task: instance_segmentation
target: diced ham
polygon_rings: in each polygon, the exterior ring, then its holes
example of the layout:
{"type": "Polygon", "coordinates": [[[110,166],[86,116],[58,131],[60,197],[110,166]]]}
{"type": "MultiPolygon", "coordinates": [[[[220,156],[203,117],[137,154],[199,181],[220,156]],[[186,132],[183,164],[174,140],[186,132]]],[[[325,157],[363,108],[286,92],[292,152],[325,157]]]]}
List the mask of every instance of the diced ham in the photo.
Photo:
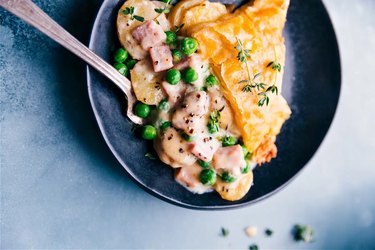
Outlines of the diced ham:
{"type": "Polygon", "coordinates": [[[206,162],[208,162],[212,160],[214,154],[218,148],[219,148],[220,144],[215,138],[211,137],[206,137],[204,138],[199,138],[196,140],[190,143],[190,149],[192,153],[193,154],[198,158],[206,162]]]}
{"type": "Polygon", "coordinates": [[[200,56],[198,54],[194,54],[190,56],[185,58],[175,65],[175,68],[181,71],[182,71],[187,68],[190,67],[196,71],[198,75],[198,79],[192,84],[198,88],[204,86],[205,80],[210,73],[208,69],[208,63],[202,60],[200,56]]]}
{"type": "Polygon", "coordinates": [[[217,150],[213,158],[213,168],[219,171],[226,171],[235,176],[237,176],[241,174],[241,169],[245,167],[246,167],[246,161],[245,163],[242,147],[239,145],[235,145],[233,146],[223,147],[217,150]]]}
{"type": "Polygon", "coordinates": [[[175,65],[175,68],[179,70],[180,71],[181,71],[187,68],[188,66],[189,68],[190,61],[190,57],[185,57],[187,58],[182,59],[179,63],[175,65]]]}
{"type": "Polygon", "coordinates": [[[186,170],[188,169],[184,167],[180,168],[176,171],[175,179],[181,184],[182,184],[187,187],[194,187],[198,185],[199,185],[199,181],[195,173],[191,173],[191,172],[186,170]]]}
{"type": "Polygon", "coordinates": [[[168,46],[164,45],[162,46],[156,46],[149,49],[149,51],[152,61],[153,67],[155,72],[160,72],[169,69],[173,67],[173,60],[170,48],[168,46]]]}
{"type": "Polygon", "coordinates": [[[140,44],[143,49],[146,50],[150,49],[151,47],[159,45],[163,43],[166,39],[166,35],[162,27],[151,20],[148,20],[143,24],[137,27],[132,31],[132,35],[140,44]]]}
{"type": "Polygon", "coordinates": [[[208,96],[205,91],[192,91],[186,95],[180,106],[176,110],[172,118],[172,123],[175,128],[182,129],[185,133],[189,135],[193,135],[199,132],[205,128],[206,124],[204,117],[208,110],[209,100],[208,96]]]}
{"type": "MultiPolygon", "coordinates": [[[[165,31],[171,30],[171,25],[166,16],[163,12],[162,14],[158,15],[158,16],[155,20],[163,29],[165,31]]],[[[151,1],[155,6],[156,8],[161,9],[165,9],[163,8],[168,7],[166,3],[161,1],[151,1]]]]}
{"type": "Polygon", "coordinates": [[[164,81],[161,84],[162,88],[168,96],[168,101],[171,105],[175,105],[181,98],[184,94],[187,88],[185,84],[179,83],[175,85],[169,84],[168,82],[164,81]]]}

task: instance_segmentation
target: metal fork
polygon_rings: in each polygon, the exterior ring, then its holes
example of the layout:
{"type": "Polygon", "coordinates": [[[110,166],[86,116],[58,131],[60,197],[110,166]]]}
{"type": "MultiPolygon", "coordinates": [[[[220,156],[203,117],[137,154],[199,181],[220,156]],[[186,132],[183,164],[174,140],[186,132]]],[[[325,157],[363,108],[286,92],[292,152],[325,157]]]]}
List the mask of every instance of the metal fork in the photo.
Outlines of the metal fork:
{"type": "Polygon", "coordinates": [[[51,18],[30,0],[0,0],[0,6],[17,16],[39,30],[58,43],[79,57],[112,81],[114,83],[123,91],[127,98],[128,105],[127,106],[127,117],[133,122],[137,124],[142,124],[142,119],[136,116],[133,112],[133,106],[136,100],[131,88],[131,83],[127,78],[122,75],[115,69],[69,33],[51,18]]]}

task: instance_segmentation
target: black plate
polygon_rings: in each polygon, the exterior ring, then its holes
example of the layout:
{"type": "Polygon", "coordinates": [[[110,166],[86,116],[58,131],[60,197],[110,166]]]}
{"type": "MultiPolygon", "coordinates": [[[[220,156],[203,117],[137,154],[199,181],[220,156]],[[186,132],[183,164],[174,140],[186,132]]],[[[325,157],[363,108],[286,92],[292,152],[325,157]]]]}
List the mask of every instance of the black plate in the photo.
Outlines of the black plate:
{"type": "MultiPolygon", "coordinates": [[[[172,169],[158,160],[151,160],[143,155],[150,150],[150,145],[133,134],[131,122],[124,115],[125,103],[123,94],[108,80],[92,69],[88,67],[88,88],[92,106],[103,136],[113,153],[134,180],[148,192],[168,202],[185,207],[199,209],[220,209],[237,207],[254,203],[269,196],[282,188],[293,179],[315,153],[322,141],[332,121],[339,98],[341,78],[340,61],[338,47],[334,31],[326,10],[320,0],[304,1],[292,0],[289,10],[284,34],[286,42],[287,52],[283,89],[283,93],[291,107],[293,113],[291,118],[286,122],[277,140],[278,151],[278,157],[269,164],[254,169],[254,185],[246,196],[241,200],[234,202],[225,201],[215,192],[202,195],[198,195],[191,193],[174,181],[172,169]]],[[[97,16],[93,29],[90,44],[90,48],[107,61],[111,63],[111,56],[114,50],[119,46],[116,35],[115,24],[117,12],[121,4],[118,0],[105,0],[97,16]]]]}

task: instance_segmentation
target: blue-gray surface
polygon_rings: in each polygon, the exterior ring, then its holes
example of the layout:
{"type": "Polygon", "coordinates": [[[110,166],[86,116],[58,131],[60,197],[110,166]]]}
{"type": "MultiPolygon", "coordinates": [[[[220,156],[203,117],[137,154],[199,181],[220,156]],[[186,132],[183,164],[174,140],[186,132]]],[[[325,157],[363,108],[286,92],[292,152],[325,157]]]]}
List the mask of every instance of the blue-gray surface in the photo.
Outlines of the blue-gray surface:
{"type": "MultiPolygon", "coordinates": [[[[342,60],[343,74],[343,86],[337,113],[332,126],[320,149],[299,177],[281,192],[254,206],[228,211],[193,211],[170,205],[151,196],[135,185],[109,151],[97,127],[90,107],[86,88],[84,64],[64,49],[5,11],[0,9],[0,38],[1,176],[1,218],[0,245],[2,249],[23,248],[172,248],[228,248],[247,249],[250,244],[257,243],[261,249],[274,248],[375,249],[375,137],[373,132],[375,125],[374,71],[375,39],[375,0],[325,0],[338,36],[342,60]],[[312,225],[316,233],[316,241],[311,244],[297,243],[292,240],[290,229],[296,223],[304,223],[312,225]],[[247,238],[243,231],[249,225],[257,227],[259,232],[255,238],[247,238]],[[221,226],[230,229],[230,235],[225,238],[219,236],[221,226]],[[264,237],[263,230],[267,227],[274,229],[274,235],[270,238],[264,237]]],[[[93,20],[102,1],[96,0],[38,0],[37,4],[83,42],[87,43],[93,20]]]]}

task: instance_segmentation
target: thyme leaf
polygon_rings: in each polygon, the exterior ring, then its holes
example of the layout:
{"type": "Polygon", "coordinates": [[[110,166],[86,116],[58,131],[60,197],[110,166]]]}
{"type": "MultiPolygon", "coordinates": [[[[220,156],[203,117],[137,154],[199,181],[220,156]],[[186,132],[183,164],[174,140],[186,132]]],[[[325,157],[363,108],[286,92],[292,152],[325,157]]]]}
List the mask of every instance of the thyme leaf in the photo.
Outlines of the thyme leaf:
{"type": "Polygon", "coordinates": [[[279,63],[275,61],[271,61],[271,62],[267,64],[266,68],[270,67],[274,70],[280,72],[281,72],[281,68],[282,68],[280,63],[279,63]]]}
{"type": "Polygon", "coordinates": [[[165,8],[160,8],[154,9],[155,11],[156,12],[160,14],[156,16],[158,17],[155,17],[155,20],[158,19],[159,16],[164,13],[169,13],[170,11],[170,4],[171,0],[168,0],[164,3],[166,3],[164,7],[165,8]]]}
{"type": "Polygon", "coordinates": [[[156,158],[152,153],[148,152],[147,153],[146,152],[144,156],[152,160],[156,160],[156,158]]]}
{"type": "Polygon", "coordinates": [[[183,22],[181,25],[177,26],[175,26],[175,32],[177,33],[182,29],[185,24],[183,22]]]}
{"type": "Polygon", "coordinates": [[[314,232],[311,226],[307,225],[302,225],[298,224],[294,226],[292,231],[295,241],[299,241],[310,242],[314,241],[314,232]]]}
{"type": "Polygon", "coordinates": [[[229,234],[229,230],[223,227],[221,229],[221,234],[223,237],[227,237],[229,234]]]}
{"type": "Polygon", "coordinates": [[[130,20],[136,20],[140,22],[144,22],[144,18],[140,16],[134,14],[135,12],[135,8],[132,6],[128,7],[127,7],[123,10],[121,12],[123,15],[128,16],[128,15],[130,16],[130,20]]]}
{"type": "Polygon", "coordinates": [[[159,9],[154,9],[155,11],[156,12],[160,14],[163,13],[169,13],[170,11],[170,9],[164,8],[163,9],[157,8],[159,9]]]}
{"type": "Polygon", "coordinates": [[[249,250],[258,250],[259,249],[258,245],[254,244],[253,244],[249,246],[249,250]]]}
{"type": "Polygon", "coordinates": [[[209,118],[207,125],[207,127],[209,131],[210,134],[213,134],[219,131],[219,123],[221,112],[224,108],[224,107],[219,110],[215,110],[210,113],[209,118]]]}

